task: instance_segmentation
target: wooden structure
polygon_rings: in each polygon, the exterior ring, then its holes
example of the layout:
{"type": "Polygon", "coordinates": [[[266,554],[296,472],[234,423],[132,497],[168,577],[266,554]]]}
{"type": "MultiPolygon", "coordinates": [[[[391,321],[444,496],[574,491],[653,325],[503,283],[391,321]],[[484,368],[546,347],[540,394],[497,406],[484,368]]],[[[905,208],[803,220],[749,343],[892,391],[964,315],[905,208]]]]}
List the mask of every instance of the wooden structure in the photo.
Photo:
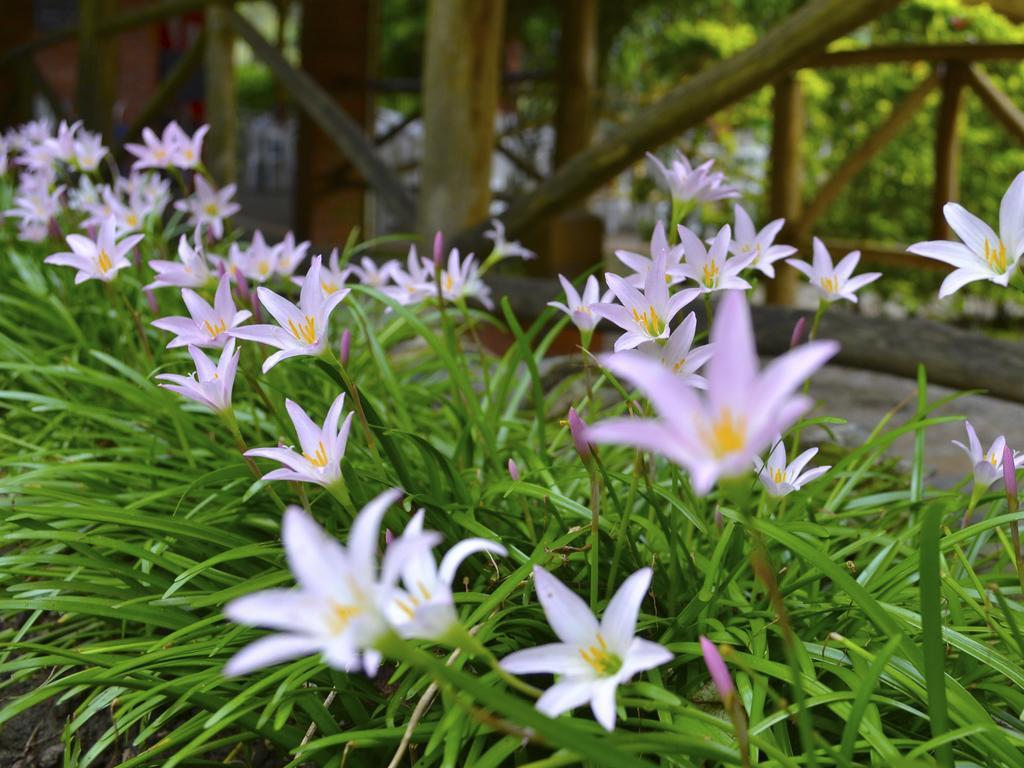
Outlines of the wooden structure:
{"type": "MultiPolygon", "coordinates": [[[[942,91],[936,134],[933,230],[937,237],[947,234],[940,206],[959,195],[958,117],[965,90],[972,89],[1013,136],[1024,141],[1024,113],[985,75],[983,61],[1024,58],[1024,45],[887,46],[828,53],[827,44],[898,4],[899,0],[810,0],[744,52],[704,70],[600,141],[592,144],[593,48],[594,0],[579,0],[571,6],[584,12],[564,19],[561,87],[566,103],[559,112],[558,166],[522,199],[513,200],[502,218],[513,238],[573,206],[653,148],[761,87],[775,87],[770,203],[773,214],[787,217],[787,238],[804,247],[822,214],[847,184],[907,124],[932,91],[942,91]],[[799,69],[925,61],[933,63],[932,70],[812,196],[805,195],[800,148],[803,122],[799,69]],[[569,109],[570,95],[579,102],[569,109]]],[[[27,90],[41,83],[26,55],[78,36],[83,80],[79,89],[80,112],[101,124],[109,59],[104,45],[113,36],[169,16],[206,9],[207,30],[154,94],[132,129],[137,131],[199,64],[205,60],[211,104],[210,165],[222,181],[233,175],[235,125],[230,52],[233,39],[243,40],[266,65],[315,129],[319,150],[339,153],[403,231],[464,228],[462,238],[472,243],[487,223],[487,169],[492,149],[502,141],[491,134],[501,79],[498,70],[504,3],[477,3],[466,0],[431,0],[424,81],[386,86],[423,91],[426,143],[419,206],[394,170],[381,160],[366,129],[366,113],[291,62],[234,9],[232,0],[159,0],[109,14],[117,0],[80,0],[82,10],[93,10],[79,27],[59,30],[10,46],[0,56],[0,66],[16,73],[27,90]],[[460,44],[457,51],[444,50],[444,39],[460,44]]],[[[843,242],[842,247],[860,247],[866,260],[941,269],[942,265],[906,254],[900,246],[843,242]]],[[[792,299],[793,275],[784,271],[769,292],[770,299],[783,303],[792,299]]],[[[367,88],[386,87],[371,80],[367,69],[367,88]]],[[[318,0],[306,0],[314,10],[318,0]]]]}

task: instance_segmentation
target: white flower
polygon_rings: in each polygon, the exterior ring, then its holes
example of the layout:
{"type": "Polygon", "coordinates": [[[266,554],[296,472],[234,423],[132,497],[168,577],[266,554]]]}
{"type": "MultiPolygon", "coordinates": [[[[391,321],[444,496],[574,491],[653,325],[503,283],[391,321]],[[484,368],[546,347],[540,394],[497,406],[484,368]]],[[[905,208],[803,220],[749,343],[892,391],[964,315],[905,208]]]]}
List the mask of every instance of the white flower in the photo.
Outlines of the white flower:
{"type": "Polygon", "coordinates": [[[108,153],[108,149],[102,144],[103,140],[100,134],[87,131],[83,129],[75,140],[73,146],[73,161],[81,171],[88,172],[96,170],[102,160],[108,153]]]}
{"type": "Polygon", "coordinates": [[[47,257],[45,263],[73,267],[78,270],[75,278],[76,285],[92,278],[107,282],[111,281],[121,269],[131,265],[126,256],[144,237],[138,234],[125,237],[118,242],[116,237],[117,225],[113,217],[105,220],[100,227],[96,241],[81,235],[73,234],[67,236],[66,241],[73,251],[55,254],[47,257]]]}
{"type": "Polygon", "coordinates": [[[277,270],[278,248],[269,246],[260,230],[254,232],[248,249],[243,250],[234,242],[229,250],[229,257],[232,268],[251,280],[261,283],[266,282],[277,270]]]}
{"type": "Polygon", "coordinates": [[[650,583],[652,571],[646,567],[631,575],[620,587],[610,601],[599,623],[584,601],[543,568],[535,566],[533,571],[536,591],[550,626],[561,641],[515,652],[500,661],[502,668],[514,674],[552,673],[560,677],[537,701],[537,709],[548,716],[553,717],[589,702],[596,719],[608,732],[614,729],[616,718],[616,694],[618,686],[637,674],[670,661],[674,656],[662,645],[634,636],[640,607],[650,583]]]}
{"type": "Polygon", "coordinates": [[[696,372],[711,358],[713,347],[709,344],[703,345],[693,348],[692,345],[696,330],[696,315],[691,311],[670,335],[667,341],[663,345],[656,342],[645,342],[636,349],[623,351],[620,355],[641,355],[659,360],[662,365],[691,386],[700,389],[706,389],[707,385],[706,379],[696,372]]]}
{"type": "Polygon", "coordinates": [[[348,290],[338,290],[325,297],[321,284],[321,257],[316,255],[313,259],[302,286],[298,305],[294,304],[276,293],[262,286],[256,290],[261,303],[274,318],[279,325],[257,324],[236,329],[231,332],[234,337],[255,341],[273,346],[280,350],[267,358],[263,364],[264,373],[282,360],[297,356],[318,356],[326,349],[329,315],[348,294],[348,290]]]}
{"type": "Polygon", "coordinates": [[[498,260],[516,257],[526,260],[534,259],[536,253],[526,248],[518,241],[506,241],[505,236],[505,227],[503,221],[494,217],[491,221],[492,229],[484,231],[483,236],[491,240],[494,244],[494,250],[498,260]]]}
{"type": "Polygon", "coordinates": [[[434,546],[438,536],[431,534],[388,548],[378,572],[377,553],[380,526],[387,508],[401,497],[401,491],[393,490],[381,494],[363,508],[351,527],[346,548],[332,538],[299,506],[287,507],[282,524],[282,537],[288,564],[298,583],[298,590],[268,589],[234,600],[225,607],[225,616],[239,624],[271,628],[279,632],[256,641],[237,653],[224,668],[225,675],[234,676],[313,653],[321,653],[328,666],[350,672],[362,667],[369,676],[375,674],[382,656],[373,646],[389,631],[384,611],[404,559],[421,547],[434,546]]]}
{"type": "Polygon", "coordinates": [[[636,288],[640,288],[644,285],[648,273],[654,264],[655,258],[661,254],[665,255],[667,282],[673,284],[681,281],[685,278],[677,273],[683,253],[683,246],[669,247],[663,221],[658,221],[652,233],[650,244],[650,258],[636,253],[624,250],[617,250],[614,255],[634,273],[625,278],[629,284],[636,288]]]}
{"type": "Polygon", "coordinates": [[[759,271],[771,279],[775,277],[774,265],[777,261],[790,256],[797,252],[797,248],[786,245],[775,245],[774,240],[785,223],[785,218],[779,218],[772,221],[758,232],[751,218],[741,205],[735,204],[735,226],[729,250],[736,257],[743,258],[751,254],[755,255],[753,261],[749,263],[750,267],[759,271]]]}
{"type": "Polygon", "coordinates": [[[286,407],[299,439],[301,452],[285,447],[254,448],[246,452],[246,456],[267,458],[281,463],[284,467],[265,474],[263,480],[285,480],[311,483],[325,487],[330,487],[342,482],[341,462],[345,454],[353,413],[349,412],[339,429],[339,422],[344,402],[344,392],[336,398],[328,412],[322,426],[317,426],[300,406],[291,400],[286,400],[286,407]]]}
{"type": "Polygon", "coordinates": [[[708,248],[693,231],[680,224],[678,229],[685,256],[683,263],[674,270],[678,275],[693,280],[699,285],[701,294],[722,290],[745,290],[751,287],[749,283],[737,275],[753,261],[755,254],[751,253],[744,256],[729,258],[728,254],[731,237],[731,229],[727,224],[719,230],[708,248]]]}
{"type": "Polygon", "coordinates": [[[646,153],[649,159],[659,172],[675,202],[685,203],[691,201],[712,201],[739,196],[739,191],[733,187],[723,185],[724,173],[711,171],[714,160],[709,160],[697,167],[693,167],[685,156],[678,150],[667,168],[653,153],[646,153]]]}
{"type": "Polygon", "coordinates": [[[180,292],[191,317],[166,317],[151,322],[154,327],[174,333],[176,337],[166,346],[170,348],[191,345],[203,347],[223,347],[236,327],[252,316],[248,310],[237,310],[233,299],[229,277],[225,274],[220,279],[212,306],[191,289],[185,288],[180,292]]]}
{"type": "Polygon", "coordinates": [[[165,135],[170,132],[171,138],[172,163],[179,168],[187,170],[196,168],[200,164],[204,137],[210,129],[209,125],[205,124],[199,127],[191,137],[184,131],[176,121],[172,121],[168,126],[165,135]]]}
{"type": "Polygon", "coordinates": [[[309,241],[296,242],[294,234],[290,230],[282,241],[275,246],[277,252],[277,259],[276,270],[278,274],[287,277],[291,275],[302,261],[311,245],[309,241]]]}
{"type": "MultiPolygon", "coordinates": [[[[339,255],[338,248],[333,248],[330,254],[328,267],[322,267],[320,279],[321,287],[325,297],[342,289],[346,295],[351,291],[345,286],[352,268],[341,269],[339,265],[339,255]]],[[[305,281],[305,276],[293,277],[293,282],[301,287],[305,281]]]]}
{"type": "Polygon", "coordinates": [[[190,227],[207,227],[215,239],[222,239],[224,232],[224,220],[232,216],[240,210],[240,205],[232,201],[237,189],[236,184],[229,184],[219,189],[215,188],[200,174],[196,174],[194,195],[174,202],[174,208],[189,214],[190,227]]]}
{"type": "Polygon", "coordinates": [[[860,259],[860,251],[849,252],[835,267],[827,249],[820,239],[813,238],[813,260],[811,264],[795,259],[786,259],[788,263],[806,276],[823,300],[832,302],[843,299],[857,303],[856,291],[880,278],[882,274],[877,272],[867,273],[851,277],[860,259]]]}
{"type": "Polygon", "coordinates": [[[648,271],[642,292],[629,285],[628,281],[617,275],[606,273],[606,279],[609,289],[622,304],[602,302],[591,305],[592,311],[616,324],[626,332],[615,341],[615,351],[634,348],[644,342],[666,338],[669,334],[669,325],[674,316],[701,292],[697,289],[685,289],[670,297],[666,280],[666,253],[655,255],[655,263],[648,271]]]}
{"type": "Polygon", "coordinates": [[[598,317],[594,311],[594,305],[603,302],[607,302],[611,295],[611,291],[607,292],[602,296],[597,278],[593,275],[588,276],[582,295],[578,293],[570,281],[560,273],[558,277],[566,296],[566,303],[551,301],[547,305],[556,308],[569,315],[573,322],[580,331],[587,332],[592,331],[598,323],[598,317]]]}
{"type": "MultiPolygon", "coordinates": [[[[487,552],[500,556],[506,555],[505,547],[481,538],[470,538],[459,542],[449,549],[438,566],[429,548],[410,548],[410,554],[401,565],[402,588],[396,589],[388,605],[388,616],[393,627],[403,637],[441,641],[458,621],[452,590],[452,584],[458,568],[466,558],[473,554],[487,552]]],[[[422,539],[424,511],[420,509],[410,521],[400,537],[390,546],[399,546],[406,538],[422,539]]]]}
{"type": "Polygon", "coordinates": [[[947,203],[943,209],[946,220],[962,242],[940,241],[921,242],[908,247],[909,252],[943,262],[955,268],[944,280],[940,288],[939,298],[945,298],[970,282],[988,280],[1002,286],[1007,285],[1024,251],[1024,171],[1015,178],[1001,200],[999,219],[1000,231],[998,237],[987,224],[956,203],[947,203]]]}
{"type": "Polygon", "coordinates": [[[781,436],[776,436],[775,444],[766,463],[756,456],[753,461],[759,478],[769,494],[776,497],[782,497],[801,488],[806,484],[826,473],[832,466],[822,466],[803,472],[804,468],[818,452],[818,448],[811,448],[800,454],[788,465],[785,446],[781,436]]]}
{"type": "Polygon", "coordinates": [[[125,149],[137,158],[131,167],[135,171],[151,168],[168,168],[174,165],[174,155],[177,148],[177,136],[175,129],[180,130],[176,123],[171,122],[163,131],[160,137],[149,127],[143,128],[142,134],[143,144],[129,143],[125,144],[125,149]]]}
{"type": "MultiPolygon", "coordinates": [[[[962,442],[955,440],[951,442],[965,452],[971,460],[975,487],[984,490],[1003,476],[1003,450],[1006,443],[1005,437],[1001,435],[996,438],[987,452],[983,451],[981,444],[973,427],[969,421],[965,421],[969,445],[965,446],[962,442]]],[[[1024,464],[1024,454],[1014,452],[1014,467],[1021,468],[1024,464]]]]}
{"type": "Polygon", "coordinates": [[[23,223],[48,226],[50,222],[61,210],[61,196],[64,190],[64,186],[59,186],[51,191],[45,176],[26,172],[19,181],[18,191],[14,199],[14,207],[4,212],[13,218],[21,219],[23,223]]]}
{"type": "Polygon", "coordinates": [[[419,258],[417,252],[415,244],[411,244],[407,258],[407,269],[403,269],[397,262],[393,262],[390,271],[390,276],[393,281],[394,285],[382,287],[382,291],[400,304],[405,305],[417,304],[437,292],[432,277],[432,264],[429,260],[419,258]]]}
{"type": "Polygon", "coordinates": [[[440,277],[442,297],[447,301],[452,302],[468,298],[476,298],[486,309],[492,309],[494,305],[490,297],[490,289],[479,276],[479,271],[474,257],[471,253],[463,260],[458,249],[451,249],[446,268],[442,269],[440,277]]]}
{"type": "Polygon", "coordinates": [[[170,383],[158,385],[205,406],[215,413],[225,412],[231,408],[232,392],[240,354],[240,350],[236,351],[234,339],[229,339],[222,351],[216,367],[198,347],[189,344],[188,350],[195,364],[196,372],[191,376],[184,376],[176,374],[160,374],[155,377],[170,383]]]}
{"type": "Polygon", "coordinates": [[[145,287],[151,289],[163,287],[202,288],[213,280],[214,276],[209,267],[200,239],[198,229],[194,236],[194,247],[188,243],[187,235],[180,235],[178,249],[179,261],[152,260],[147,263],[157,273],[155,279],[145,287]]]}
{"type": "Polygon", "coordinates": [[[393,270],[397,267],[397,262],[390,260],[380,264],[368,257],[362,257],[358,265],[354,263],[351,267],[352,272],[363,285],[379,289],[389,284],[393,270]]]}

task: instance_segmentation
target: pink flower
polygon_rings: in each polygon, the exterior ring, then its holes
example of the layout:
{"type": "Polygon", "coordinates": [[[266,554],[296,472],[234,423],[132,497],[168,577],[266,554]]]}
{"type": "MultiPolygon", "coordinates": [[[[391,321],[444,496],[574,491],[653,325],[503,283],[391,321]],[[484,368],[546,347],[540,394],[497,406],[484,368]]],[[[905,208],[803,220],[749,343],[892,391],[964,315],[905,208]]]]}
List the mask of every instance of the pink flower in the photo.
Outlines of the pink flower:
{"type": "Polygon", "coordinates": [[[797,259],[786,259],[789,264],[807,276],[812,286],[825,301],[832,302],[842,299],[857,303],[856,291],[880,278],[882,273],[876,272],[866,273],[852,277],[860,258],[860,251],[849,252],[837,265],[833,266],[832,258],[823,242],[817,238],[813,238],[813,260],[811,264],[797,259]]]}
{"type": "Polygon", "coordinates": [[[174,333],[176,337],[166,345],[171,348],[189,345],[204,347],[223,347],[228,341],[233,329],[250,317],[251,313],[246,310],[237,310],[232,296],[229,277],[225,274],[220,279],[212,306],[189,288],[182,289],[182,298],[191,316],[187,317],[180,316],[163,318],[151,322],[154,327],[174,333]]]}
{"type": "Polygon", "coordinates": [[[126,256],[143,238],[142,234],[129,235],[118,242],[116,238],[117,226],[114,217],[109,217],[102,223],[96,241],[75,233],[67,236],[66,241],[73,251],[54,254],[45,258],[45,263],[73,267],[78,270],[75,279],[76,285],[92,278],[108,282],[114,278],[118,271],[131,265],[126,256]]]}
{"type": "Polygon", "coordinates": [[[216,367],[200,349],[193,345],[189,345],[188,350],[195,364],[196,372],[194,376],[184,376],[176,374],[159,374],[155,378],[170,382],[160,386],[201,404],[218,414],[227,411],[231,408],[232,392],[240,354],[240,350],[236,351],[234,340],[230,338],[225,345],[216,367]]]}
{"type": "Polygon", "coordinates": [[[839,349],[833,341],[812,341],[781,356],[760,371],[748,305],[742,292],[727,292],[719,305],[710,334],[714,352],[707,368],[707,393],[698,392],[655,360],[631,356],[608,355],[601,358],[606,368],[629,381],[648,397],[658,414],[656,419],[617,418],[592,425],[587,433],[590,442],[627,444],[658,453],[688,470],[695,492],[705,495],[720,477],[730,477],[747,473],[754,458],[770,444],[777,433],[784,432],[811,408],[812,400],[796,390],[839,349]]]}

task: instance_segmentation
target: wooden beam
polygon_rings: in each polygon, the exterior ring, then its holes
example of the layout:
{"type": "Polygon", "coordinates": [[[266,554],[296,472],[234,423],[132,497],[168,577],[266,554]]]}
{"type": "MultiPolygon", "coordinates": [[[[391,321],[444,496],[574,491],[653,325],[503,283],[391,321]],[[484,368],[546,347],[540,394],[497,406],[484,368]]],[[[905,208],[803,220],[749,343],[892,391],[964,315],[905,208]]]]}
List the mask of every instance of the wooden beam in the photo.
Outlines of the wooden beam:
{"type": "Polygon", "coordinates": [[[1024,141],[1024,112],[1014,104],[1010,97],[995,84],[979,64],[971,64],[967,68],[965,73],[967,82],[996,119],[1000,121],[1008,131],[1016,137],[1018,141],[1024,141]]]}
{"type": "Polygon", "coordinates": [[[149,97],[132,123],[121,138],[121,142],[114,152],[115,156],[122,154],[125,143],[136,139],[144,127],[154,123],[168,103],[198,68],[203,59],[207,30],[204,28],[160,84],[157,90],[149,97]]]}
{"type": "Polygon", "coordinates": [[[118,0],[79,0],[79,28],[77,82],[77,111],[88,129],[99,131],[109,143],[112,133],[114,96],[116,88],[117,64],[117,41],[113,39],[101,39],[99,32],[100,21],[115,14],[118,0]]]}
{"type": "Polygon", "coordinates": [[[204,75],[205,117],[211,128],[207,137],[207,167],[218,184],[223,185],[234,182],[237,177],[237,139],[238,129],[234,66],[234,36],[228,15],[233,12],[228,8],[218,5],[210,5],[205,12],[204,75]]]}
{"type": "Polygon", "coordinates": [[[559,46],[558,95],[556,118],[556,141],[554,166],[558,167],[590,144],[595,121],[595,108],[597,81],[598,43],[598,0],[564,0],[562,9],[561,38],[559,46]]]}
{"type": "MultiPolygon", "coordinates": [[[[861,263],[887,267],[947,273],[953,269],[943,262],[908,253],[905,246],[879,242],[823,237],[823,241],[835,260],[854,250],[860,250],[862,259],[861,263]]],[[[810,248],[810,239],[797,242],[803,247],[810,248]]]]}
{"type": "MultiPolygon", "coordinates": [[[[803,204],[803,165],[801,153],[805,117],[802,91],[797,75],[794,71],[786,75],[776,84],[773,102],[773,133],[771,155],[770,196],[770,218],[786,218],[786,223],[780,235],[783,240],[794,235],[794,228],[801,215],[803,204]]],[[[777,265],[776,277],[766,284],[766,298],[769,303],[786,305],[794,303],[797,283],[796,271],[786,263],[777,265]]]]}
{"type": "Polygon", "coordinates": [[[411,229],[415,220],[414,205],[410,196],[394,173],[376,154],[372,141],[363,132],[359,125],[334,102],[312,78],[302,71],[294,67],[247,21],[232,10],[226,10],[227,17],[236,34],[252,48],[255,55],[264,62],[301,108],[306,111],[356,167],[385,204],[392,210],[401,228],[411,229]]]}
{"type": "Polygon", "coordinates": [[[869,161],[905,127],[920,108],[928,95],[939,83],[939,74],[933,72],[917,86],[894,108],[889,116],[839,168],[822,187],[814,201],[802,216],[797,227],[797,239],[807,239],[810,235],[815,223],[851,180],[867,165],[869,161]]]}
{"type": "Polygon", "coordinates": [[[842,67],[899,62],[966,62],[1003,59],[1024,59],[1024,44],[969,44],[875,46],[861,49],[814,54],[803,59],[798,66],[812,68],[842,67]]]}
{"type": "Polygon", "coordinates": [[[489,216],[491,163],[494,149],[494,121],[498,106],[505,7],[505,0],[430,0],[427,6],[427,28],[424,55],[423,112],[424,138],[421,172],[418,231],[428,237],[435,231],[456,232],[489,216]]]}
{"type": "Polygon", "coordinates": [[[959,62],[951,62],[946,67],[942,79],[942,99],[938,119],[935,147],[935,162],[936,174],[932,207],[932,237],[937,240],[951,240],[951,231],[943,214],[943,206],[948,202],[959,200],[960,182],[960,139],[958,125],[963,95],[963,86],[966,80],[966,66],[959,62]]]}
{"type": "Polygon", "coordinates": [[[702,121],[722,108],[774,81],[830,42],[897,5],[900,0],[810,0],[767,33],[753,46],[726,60],[708,67],[607,137],[573,158],[524,198],[513,203],[503,218],[512,236],[516,236],[531,224],[558,210],[564,209],[605,183],[655,147],[702,121]]]}

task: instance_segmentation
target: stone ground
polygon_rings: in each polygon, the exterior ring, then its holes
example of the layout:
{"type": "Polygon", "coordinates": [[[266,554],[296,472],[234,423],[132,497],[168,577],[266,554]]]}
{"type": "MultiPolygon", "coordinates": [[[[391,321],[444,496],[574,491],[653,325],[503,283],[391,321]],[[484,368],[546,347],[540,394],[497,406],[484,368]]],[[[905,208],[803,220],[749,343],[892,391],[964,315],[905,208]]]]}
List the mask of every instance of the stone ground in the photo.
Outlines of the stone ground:
{"type": "MultiPolygon", "coordinates": [[[[905,404],[893,420],[893,424],[905,423],[916,408],[916,383],[906,378],[830,365],[816,376],[811,387],[812,396],[826,404],[815,412],[846,418],[851,423],[839,431],[841,438],[853,444],[866,437],[889,410],[906,400],[905,404]]],[[[962,415],[970,420],[986,449],[996,436],[1004,433],[1011,447],[1024,451],[1024,406],[981,395],[965,395],[935,411],[936,416],[962,415]]],[[[927,481],[932,486],[949,487],[960,481],[970,469],[965,453],[949,442],[954,439],[966,442],[965,430],[961,422],[932,426],[928,431],[925,456],[927,481]]],[[[913,450],[913,436],[908,434],[896,441],[889,454],[909,461],[913,450]]],[[[951,394],[954,390],[938,386],[929,386],[929,400],[936,400],[951,394]]]]}

